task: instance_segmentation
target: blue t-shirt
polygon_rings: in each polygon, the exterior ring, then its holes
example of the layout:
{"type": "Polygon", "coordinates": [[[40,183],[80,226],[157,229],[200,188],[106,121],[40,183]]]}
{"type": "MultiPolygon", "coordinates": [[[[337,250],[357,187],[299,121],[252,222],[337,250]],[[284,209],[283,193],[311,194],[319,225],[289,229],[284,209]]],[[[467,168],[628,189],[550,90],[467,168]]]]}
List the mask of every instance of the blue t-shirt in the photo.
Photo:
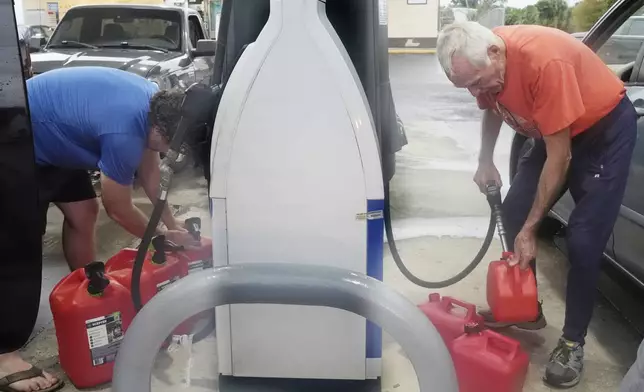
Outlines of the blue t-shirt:
{"type": "Polygon", "coordinates": [[[158,89],[157,85],[133,73],[105,67],[72,67],[53,70],[36,76],[27,81],[27,92],[34,139],[36,161],[38,165],[87,170],[99,169],[110,178],[123,185],[132,185],[135,172],[138,168],[147,145],[149,100],[158,89]]]}

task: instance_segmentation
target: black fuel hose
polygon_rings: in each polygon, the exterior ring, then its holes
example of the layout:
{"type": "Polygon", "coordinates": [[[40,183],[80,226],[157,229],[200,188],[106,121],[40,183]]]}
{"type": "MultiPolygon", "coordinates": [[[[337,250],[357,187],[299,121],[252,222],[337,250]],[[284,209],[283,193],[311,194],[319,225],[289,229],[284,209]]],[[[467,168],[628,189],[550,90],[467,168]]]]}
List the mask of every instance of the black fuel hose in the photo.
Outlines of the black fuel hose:
{"type": "Polygon", "coordinates": [[[488,251],[494,236],[497,221],[500,217],[500,213],[501,197],[499,188],[495,185],[491,184],[487,186],[487,199],[491,209],[490,220],[486,235],[480,249],[471,262],[458,274],[448,279],[441,281],[430,281],[424,280],[416,276],[407,268],[398,251],[393,233],[391,221],[390,199],[389,184],[386,183],[384,189],[384,214],[385,228],[387,240],[392,256],[397,266],[403,275],[411,282],[421,287],[435,289],[451,286],[467,277],[479,264],[488,251]]]}
{"type": "MultiPolygon", "coordinates": [[[[202,115],[212,101],[213,90],[206,86],[194,82],[186,91],[181,106],[181,116],[175,133],[170,143],[169,150],[163,160],[161,171],[161,177],[159,194],[147,226],[138,248],[132,271],[131,295],[137,313],[143,306],[140,289],[140,281],[145,258],[165,206],[173,172],[171,166],[175,163],[185,138],[194,124],[202,115]]],[[[160,245],[161,249],[155,248],[156,252],[165,252],[164,246],[160,245]]],[[[164,240],[159,242],[163,244],[164,240]]]]}

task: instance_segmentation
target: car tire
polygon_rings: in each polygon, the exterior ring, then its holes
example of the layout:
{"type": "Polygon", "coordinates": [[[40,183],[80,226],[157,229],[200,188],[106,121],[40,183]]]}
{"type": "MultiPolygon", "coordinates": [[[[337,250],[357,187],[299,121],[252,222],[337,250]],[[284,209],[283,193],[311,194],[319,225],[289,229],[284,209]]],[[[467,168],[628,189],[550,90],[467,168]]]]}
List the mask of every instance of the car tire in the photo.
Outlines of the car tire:
{"type": "MultiPolygon", "coordinates": [[[[516,175],[520,158],[524,156],[534,144],[534,139],[526,137],[517,133],[513,139],[510,157],[510,185],[516,175]]],[[[547,216],[542,222],[537,233],[537,237],[544,239],[551,239],[559,233],[564,228],[564,224],[556,218],[552,216],[547,216]]]]}

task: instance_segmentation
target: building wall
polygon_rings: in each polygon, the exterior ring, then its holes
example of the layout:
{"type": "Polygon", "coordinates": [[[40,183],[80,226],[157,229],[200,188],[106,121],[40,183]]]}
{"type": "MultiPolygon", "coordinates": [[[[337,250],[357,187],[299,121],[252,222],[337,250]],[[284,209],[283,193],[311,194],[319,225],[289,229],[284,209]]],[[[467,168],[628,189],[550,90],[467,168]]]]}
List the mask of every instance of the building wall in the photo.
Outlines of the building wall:
{"type": "Polygon", "coordinates": [[[439,0],[388,0],[388,15],[389,47],[435,48],[437,38],[439,29],[439,0]]]}
{"type": "Polygon", "coordinates": [[[45,25],[54,27],[57,23],[57,17],[58,1],[54,0],[22,0],[23,18],[24,24],[31,25],[45,25]]]}
{"type": "Polygon", "coordinates": [[[98,4],[114,4],[119,3],[142,4],[164,4],[164,0],[22,0],[22,5],[24,24],[35,25],[48,25],[54,28],[69,8],[77,5],[98,4]]]}
{"type": "Polygon", "coordinates": [[[78,5],[101,4],[164,4],[164,0],[59,0],[60,6],[60,14],[61,18],[67,10],[72,7],[78,5]]]}

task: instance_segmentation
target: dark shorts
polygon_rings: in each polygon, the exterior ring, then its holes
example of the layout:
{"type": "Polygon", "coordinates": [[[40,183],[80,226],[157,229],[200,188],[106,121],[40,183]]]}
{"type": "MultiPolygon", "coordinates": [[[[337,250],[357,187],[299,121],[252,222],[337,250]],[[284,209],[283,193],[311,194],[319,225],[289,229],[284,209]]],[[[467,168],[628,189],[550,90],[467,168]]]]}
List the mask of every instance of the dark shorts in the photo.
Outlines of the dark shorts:
{"type": "Polygon", "coordinates": [[[42,232],[45,233],[47,218],[47,213],[50,203],[68,203],[82,201],[96,198],[97,196],[93,186],[89,172],[87,170],[67,169],[50,166],[38,166],[37,171],[42,224],[43,224],[42,232]]]}

